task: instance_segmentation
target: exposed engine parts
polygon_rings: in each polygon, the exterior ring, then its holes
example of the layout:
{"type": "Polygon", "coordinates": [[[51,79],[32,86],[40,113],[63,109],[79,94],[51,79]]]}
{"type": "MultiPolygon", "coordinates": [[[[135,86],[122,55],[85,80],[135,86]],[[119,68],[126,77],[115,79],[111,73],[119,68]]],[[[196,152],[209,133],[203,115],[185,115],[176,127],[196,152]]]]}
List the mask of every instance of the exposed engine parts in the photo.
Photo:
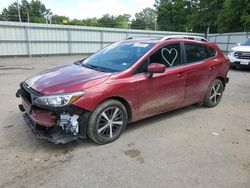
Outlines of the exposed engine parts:
{"type": "Polygon", "coordinates": [[[77,135],[79,132],[79,125],[78,121],[79,117],[80,116],[76,115],[71,116],[70,114],[64,113],[60,115],[60,118],[58,124],[62,129],[66,131],[66,133],[72,133],[73,135],[77,135]]]}

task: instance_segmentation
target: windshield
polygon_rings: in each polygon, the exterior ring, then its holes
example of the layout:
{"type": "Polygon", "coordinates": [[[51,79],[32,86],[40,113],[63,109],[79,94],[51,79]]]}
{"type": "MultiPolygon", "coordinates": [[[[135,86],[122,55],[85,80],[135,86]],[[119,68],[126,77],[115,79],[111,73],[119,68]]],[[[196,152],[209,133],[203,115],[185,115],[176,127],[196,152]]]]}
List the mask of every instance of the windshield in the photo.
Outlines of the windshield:
{"type": "Polygon", "coordinates": [[[82,64],[87,67],[96,69],[108,72],[119,72],[125,70],[135,63],[135,62],[147,52],[151,49],[154,44],[150,43],[143,43],[137,42],[139,43],[116,43],[105,48],[84,60],[83,60],[82,64]]]}
{"type": "Polygon", "coordinates": [[[250,38],[249,38],[241,45],[244,46],[250,46],[250,38]]]}

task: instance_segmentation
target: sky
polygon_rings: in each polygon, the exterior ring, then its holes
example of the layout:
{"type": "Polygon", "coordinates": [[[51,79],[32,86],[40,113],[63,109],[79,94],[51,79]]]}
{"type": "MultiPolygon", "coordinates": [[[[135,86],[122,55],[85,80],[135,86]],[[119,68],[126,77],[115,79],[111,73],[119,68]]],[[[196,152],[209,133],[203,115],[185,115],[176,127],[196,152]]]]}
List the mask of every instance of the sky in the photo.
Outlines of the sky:
{"type": "MultiPolygon", "coordinates": [[[[41,2],[45,4],[46,8],[51,9],[51,11],[55,14],[66,16],[72,19],[76,18],[77,19],[90,18],[95,17],[99,18],[103,16],[104,14],[108,13],[112,15],[130,14],[130,15],[134,16],[135,13],[139,12],[144,8],[149,7],[153,8],[153,7],[155,0],[41,0],[41,2]]],[[[0,7],[0,11],[15,1],[16,0],[1,0],[0,7]]],[[[21,0],[18,1],[21,2],[21,0]]]]}

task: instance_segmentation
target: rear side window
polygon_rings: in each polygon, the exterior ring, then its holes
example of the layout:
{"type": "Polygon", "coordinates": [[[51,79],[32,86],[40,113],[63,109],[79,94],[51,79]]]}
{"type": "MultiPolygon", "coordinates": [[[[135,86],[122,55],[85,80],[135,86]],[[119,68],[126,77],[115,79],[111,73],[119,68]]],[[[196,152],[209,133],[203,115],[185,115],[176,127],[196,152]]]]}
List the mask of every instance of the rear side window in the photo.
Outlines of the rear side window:
{"type": "Polygon", "coordinates": [[[185,43],[186,55],[187,59],[187,63],[191,63],[198,62],[207,58],[204,49],[203,45],[198,44],[194,43],[185,43]]]}
{"type": "Polygon", "coordinates": [[[215,56],[216,54],[216,50],[207,46],[204,46],[206,55],[206,58],[210,58],[215,56]]]}

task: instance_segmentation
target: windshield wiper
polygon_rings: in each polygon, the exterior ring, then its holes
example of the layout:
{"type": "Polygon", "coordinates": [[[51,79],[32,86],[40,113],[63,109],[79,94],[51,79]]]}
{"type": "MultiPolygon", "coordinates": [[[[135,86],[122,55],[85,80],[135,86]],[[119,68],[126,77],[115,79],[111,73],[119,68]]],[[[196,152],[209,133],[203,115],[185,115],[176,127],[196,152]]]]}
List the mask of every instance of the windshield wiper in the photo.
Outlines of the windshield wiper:
{"type": "Polygon", "coordinates": [[[109,72],[105,69],[94,65],[85,64],[81,64],[84,66],[91,69],[97,70],[103,72],[109,72]]]}

